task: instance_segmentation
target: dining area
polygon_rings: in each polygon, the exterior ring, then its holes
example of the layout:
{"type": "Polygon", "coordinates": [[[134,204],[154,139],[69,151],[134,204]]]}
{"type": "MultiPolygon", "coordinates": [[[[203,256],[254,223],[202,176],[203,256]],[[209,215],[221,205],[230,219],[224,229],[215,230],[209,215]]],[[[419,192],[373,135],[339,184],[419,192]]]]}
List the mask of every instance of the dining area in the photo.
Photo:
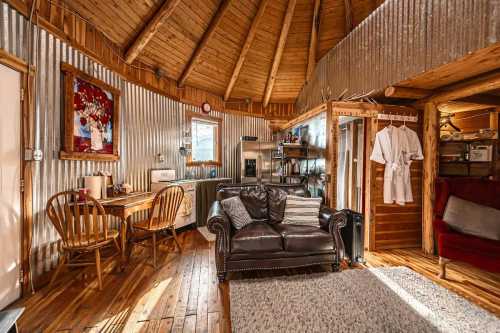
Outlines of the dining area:
{"type": "MultiPolygon", "coordinates": [[[[40,327],[46,332],[63,330],[66,326],[77,332],[92,331],[127,332],[138,331],[160,331],[164,328],[172,329],[177,325],[187,325],[183,318],[192,318],[189,314],[195,312],[205,313],[207,323],[217,326],[224,315],[217,281],[213,255],[214,242],[208,242],[197,228],[196,220],[190,215],[196,211],[197,203],[185,199],[190,190],[183,185],[187,180],[164,181],[162,188],[152,187],[154,191],[133,191],[97,199],[79,189],[59,192],[51,196],[47,202],[46,209],[47,218],[60,236],[59,260],[46,283],[38,287],[35,293],[13,304],[13,309],[20,310],[19,324],[23,332],[38,332],[40,327]],[[187,213],[188,220],[195,222],[183,226],[187,213]],[[220,319],[211,317],[220,314],[220,319]]],[[[200,198],[206,198],[203,193],[228,180],[223,178],[188,180],[197,183],[200,198]]]]}
{"type": "Polygon", "coordinates": [[[114,247],[118,262],[117,267],[122,271],[132,251],[132,247],[137,243],[143,245],[145,241],[150,240],[152,251],[153,266],[156,270],[157,250],[157,242],[164,241],[167,237],[159,237],[168,231],[181,252],[175,229],[175,219],[184,195],[182,187],[174,185],[165,188],[158,193],[144,192],[128,194],[115,198],[98,200],[87,194],[83,194],[73,191],[67,191],[55,194],[47,204],[47,214],[61,238],[63,253],[59,259],[59,263],[51,278],[50,287],[55,282],[63,266],[83,266],[93,264],[80,258],[92,251],[95,255],[96,274],[99,290],[102,290],[101,250],[106,247],[114,247]],[[141,211],[145,212],[146,219],[133,223],[130,218],[132,214],[141,211]],[[111,226],[109,216],[116,216],[121,222],[118,230],[111,226]]]}

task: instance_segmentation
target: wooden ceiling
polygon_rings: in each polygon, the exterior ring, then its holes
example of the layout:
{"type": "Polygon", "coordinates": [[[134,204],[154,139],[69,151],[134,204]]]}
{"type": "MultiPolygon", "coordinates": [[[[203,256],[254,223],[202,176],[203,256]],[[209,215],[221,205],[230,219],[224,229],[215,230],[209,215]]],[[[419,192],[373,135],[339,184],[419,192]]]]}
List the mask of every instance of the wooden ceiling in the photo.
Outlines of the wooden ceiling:
{"type": "Polygon", "coordinates": [[[294,101],[306,80],[307,71],[313,69],[314,64],[384,1],[382,0],[123,0],[64,0],[65,5],[87,19],[123,50],[123,57],[129,62],[138,62],[160,70],[161,74],[177,81],[179,86],[187,85],[205,90],[230,99],[248,99],[259,102],[288,103],[294,101]],[[320,19],[313,26],[313,16],[320,19]]]}

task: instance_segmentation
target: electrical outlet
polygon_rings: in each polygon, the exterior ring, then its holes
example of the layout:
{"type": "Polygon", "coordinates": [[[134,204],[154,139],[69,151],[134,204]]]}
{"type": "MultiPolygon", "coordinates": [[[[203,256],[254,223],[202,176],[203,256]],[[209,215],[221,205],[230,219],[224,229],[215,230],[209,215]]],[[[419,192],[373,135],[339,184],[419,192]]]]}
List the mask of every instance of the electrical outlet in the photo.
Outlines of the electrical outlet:
{"type": "Polygon", "coordinates": [[[43,158],[43,154],[42,150],[26,149],[24,159],[27,161],[41,161],[43,158]]]}

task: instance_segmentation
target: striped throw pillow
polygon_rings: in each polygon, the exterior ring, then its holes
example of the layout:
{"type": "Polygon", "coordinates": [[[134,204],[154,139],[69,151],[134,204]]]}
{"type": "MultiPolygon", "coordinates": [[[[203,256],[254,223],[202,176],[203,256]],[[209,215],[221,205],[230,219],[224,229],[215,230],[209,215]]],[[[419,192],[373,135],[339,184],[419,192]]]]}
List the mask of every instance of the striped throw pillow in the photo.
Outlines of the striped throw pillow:
{"type": "Polygon", "coordinates": [[[287,195],[286,199],[286,203],[284,216],[283,223],[287,224],[291,224],[312,225],[319,226],[319,214],[322,198],[310,198],[302,197],[291,195],[287,195]]]}

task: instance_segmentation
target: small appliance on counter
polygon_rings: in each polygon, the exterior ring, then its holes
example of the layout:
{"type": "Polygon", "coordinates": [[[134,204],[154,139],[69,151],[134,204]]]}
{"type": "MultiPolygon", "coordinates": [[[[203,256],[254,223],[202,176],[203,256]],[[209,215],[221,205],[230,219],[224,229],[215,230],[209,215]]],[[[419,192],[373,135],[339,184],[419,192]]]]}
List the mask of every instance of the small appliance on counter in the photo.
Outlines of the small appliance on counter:
{"type": "Polygon", "coordinates": [[[107,178],[111,177],[107,175],[99,175],[95,176],[84,176],[84,188],[87,189],[87,194],[96,199],[107,199],[108,195],[108,185],[111,185],[107,178]]]}
{"type": "Polygon", "coordinates": [[[167,169],[159,169],[155,170],[151,170],[151,192],[157,192],[170,185],[180,185],[184,190],[184,196],[175,221],[175,225],[176,229],[192,224],[196,224],[196,180],[190,179],[177,180],[175,170],[167,169]]]}
{"type": "Polygon", "coordinates": [[[492,161],[493,154],[493,146],[491,145],[477,145],[475,146],[471,146],[469,154],[469,159],[470,161],[481,162],[488,162],[492,161]]]}

